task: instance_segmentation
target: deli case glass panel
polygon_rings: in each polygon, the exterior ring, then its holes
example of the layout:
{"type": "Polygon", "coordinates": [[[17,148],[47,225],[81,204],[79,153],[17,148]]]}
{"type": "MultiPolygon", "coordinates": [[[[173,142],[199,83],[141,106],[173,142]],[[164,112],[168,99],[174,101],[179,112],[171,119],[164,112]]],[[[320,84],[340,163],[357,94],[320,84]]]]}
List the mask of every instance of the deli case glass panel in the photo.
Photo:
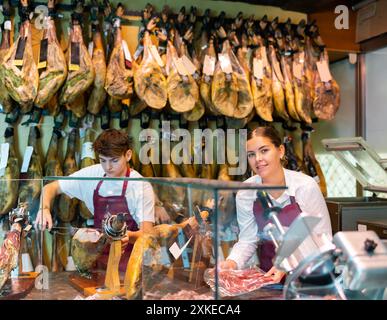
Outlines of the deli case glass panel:
{"type": "Polygon", "coordinates": [[[358,220],[364,220],[375,221],[387,218],[387,182],[386,161],[380,157],[372,147],[367,144],[362,137],[353,137],[350,138],[323,139],[322,143],[327,151],[332,153],[342,164],[357,180],[363,188],[365,196],[361,197],[327,198],[326,201],[330,215],[333,233],[340,231],[349,231],[358,230],[358,220]],[[365,194],[370,192],[370,196],[365,194]]]}
{"type": "MultiPolygon", "coordinates": [[[[88,299],[92,300],[123,299],[278,299],[282,297],[282,286],[263,282],[253,290],[240,289],[237,293],[233,288],[225,289],[216,265],[228,256],[239,235],[235,197],[242,189],[263,192],[284,187],[263,187],[259,185],[232,181],[221,181],[201,179],[139,178],[103,178],[47,177],[42,179],[9,181],[2,179],[4,196],[22,195],[21,188],[26,184],[26,198],[15,197],[1,215],[1,248],[6,242],[14,245],[1,258],[0,280],[2,285],[0,299],[57,300],[88,299]],[[56,196],[50,207],[52,222],[48,218],[47,208],[43,208],[39,201],[42,187],[59,182],[61,190],[66,190],[70,196],[63,194],[56,196]],[[154,222],[154,226],[145,232],[136,231],[147,222],[154,222]],[[149,204],[154,197],[155,217],[149,215],[149,204]],[[126,194],[127,205],[122,206],[123,188],[128,188],[126,194]],[[38,214],[46,218],[37,223],[38,214]],[[42,230],[43,223],[51,228],[42,230]],[[85,203],[76,198],[84,197],[85,203]]],[[[250,272],[255,276],[265,274],[259,268],[256,257],[252,257],[250,272]]]]}

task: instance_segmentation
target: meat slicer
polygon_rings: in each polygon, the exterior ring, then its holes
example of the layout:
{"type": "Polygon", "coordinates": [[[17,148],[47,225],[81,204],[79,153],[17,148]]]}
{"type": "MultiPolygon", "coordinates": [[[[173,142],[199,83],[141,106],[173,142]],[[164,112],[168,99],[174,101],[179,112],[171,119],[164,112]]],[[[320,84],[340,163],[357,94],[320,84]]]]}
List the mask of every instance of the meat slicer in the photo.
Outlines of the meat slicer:
{"type": "Polygon", "coordinates": [[[276,248],[276,254],[273,263],[276,268],[288,272],[283,292],[285,299],[339,299],[343,300],[354,299],[380,300],[387,298],[385,293],[387,286],[387,249],[375,232],[371,231],[360,232],[356,231],[346,231],[336,233],[331,244],[326,238],[325,243],[317,242],[311,233],[321,219],[301,213],[286,230],[278,218],[281,209],[273,206],[270,197],[264,192],[258,190],[257,195],[265,211],[265,217],[270,221],[263,230],[265,235],[271,238],[276,248]]]}

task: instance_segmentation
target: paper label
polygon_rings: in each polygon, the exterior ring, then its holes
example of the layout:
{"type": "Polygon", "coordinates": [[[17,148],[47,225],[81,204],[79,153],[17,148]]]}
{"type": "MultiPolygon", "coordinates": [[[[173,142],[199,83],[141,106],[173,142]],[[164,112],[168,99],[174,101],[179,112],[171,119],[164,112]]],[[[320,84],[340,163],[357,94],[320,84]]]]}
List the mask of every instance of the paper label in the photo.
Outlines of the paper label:
{"type": "Polygon", "coordinates": [[[316,64],[320,78],[322,82],[329,82],[331,79],[332,81],[332,76],[331,76],[328,64],[326,60],[322,60],[324,61],[317,61],[316,64]]]}
{"type": "Polygon", "coordinates": [[[156,47],[157,46],[152,45],[150,48],[151,53],[153,57],[156,61],[160,67],[164,67],[164,63],[161,58],[156,47]]]}
{"type": "Polygon", "coordinates": [[[208,55],[206,55],[204,60],[203,73],[209,76],[213,76],[215,70],[216,58],[208,55]]]}
{"type": "Polygon", "coordinates": [[[181,58],[177,58],[179,59],[173,59],[173,63],[178,72],[181,76],[185,76],[189,75],[189,73],[185,67],[183,63],[181,58]]]}
{"type": "Polygon", "coordinates": [[[94,44],[92,40],[88,45],[88,51],[90,56],[92,57],[93,53],[94,44]]]}
{"type": "Polygon", "coordinates": [[[23,161],[21,169],[21,173],[25,173],[29,170],[28,169],[31,159],[33,151],[33,147],[31,146],[27,146],[24,154],[23,161]]]}
{"type": "Polygon", "coordinates": [[[4,30],[9,30],[9,32],[12,28],[12,25],[10,20],[8,20],[4,22],[4,30]]]}
{"type": "Polygon", "coordinates": [[[142,46],[138,46],[138,48],[137,48],[135,53],[134,54],[134,60],[137,60],[139,56],[140,56],[144,49],[144,47],[142,46]]]}
{"type": "Polygon", "coordinates": [[[85,136],[86,130],[85,128],[84,128],[79,128],[79,135],[82,140],[85,136]]]}
{"type": "Polygon", "coordinates": [[[9,155],[9,143],[2,143],[1,146],[1,152],[0,169],[0,174],[1,178],[3,175],[4,177],[5,169],[7,166],[8,159],[9,155]]]}
{"type": "Polygon", "coordinates": [[[187,247],[189,243],[192,238],[192,235],[190,238],[182,248],[180,249],[177,243],[175,241],[172,245],[169,249],[169,250],[175,259],[177,260],[186,248],[187,247]]]}
{"type": "Polygon", "coordinates": [[[126,41],[124,40],[122,40],[122,48],[124,52],[125,60],[132,62],[132,58],[126,41]]]}
{"type": "Polygon", "coordinates": [[[90,158],[95,160],[95,154],[92,145],[94,144],[91,142],[84,142],[82,146],[81,160],[83,160],[85,158],[90,158]]]}
{"type": "Polygon", "coordinates": [[[367,226],[362,224],[358,224],[358,231],[362,232],[367,231],[367,226]]]}
{"type": "Polygon", "coordinates": [[[218,56],[222,71],[225,73],[230,74],[232,73],[232,68],[230,59],[228,54],[226,53],[224,54],[219,54],[218,56]]]}
{"type": "Polygon", "coordinates": [[[283,76],[280,68],[279,62],[275,59],[273,62],[273,67],[276,75],[279,81],[282,83],[284,82],[283,76]]]}
{"type": "Polygon", "coordinates": [[[254,58],[253,61],[253,71],[254,77],[261,80],[262,78],[263,80],[263,61],[260,59],[254,58]]]}
{"type": "Polygon", "coordinates": [[[191,75],[198,71],[196,67],[190,59],[185,55],[184,54],[181,58],[182,62],[186,69],[191,75]]]}

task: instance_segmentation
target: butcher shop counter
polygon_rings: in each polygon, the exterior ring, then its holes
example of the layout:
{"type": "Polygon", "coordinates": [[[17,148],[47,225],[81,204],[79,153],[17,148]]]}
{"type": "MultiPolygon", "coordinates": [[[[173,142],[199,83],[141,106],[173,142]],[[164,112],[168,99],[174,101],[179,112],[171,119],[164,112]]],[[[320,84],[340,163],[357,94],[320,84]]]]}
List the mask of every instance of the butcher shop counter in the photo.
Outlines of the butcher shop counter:
{"type": "MultiPolygon", "coordinates": [[[[48,290],[34,288],[21,300],[63,300],[86,299],[87,297],[85,296],[70,283],[69,279],[76,273],[72,272],[57,272],[53,273],[49,273],[48,280],[48,290]]],[[[175,299],[184,298],[184,295],[188,296],[190,300],[197,299],[213,299],[214,295],[213,291],[208,286],[204,286],[196,289],[194,285],[184,282],[169,281],[165,279],[153,287],[152,292],[148,292],[143,298],[144,299],[159,300],[164,298],[168,300],[173,298],[175,295],[175,299]],[[195,296],[190,296],[194,293],[195,291],[195,296]]],[[[276,300],[283,299],[282,295],[282,291],[279,286],[269,286],[249,293],[234,297],[225,297],[220,299],[231,300],[276,300]]]]}
{"type": "Polygon", "coordinates": [[[39,289],[35,287],[21,300],[74,300],[78,296],[82,296],[79,291],[69,284],[69,275],[73,272],[52,272],[48,274],[47,285],[48,283],[48,289],[39,289]]]}

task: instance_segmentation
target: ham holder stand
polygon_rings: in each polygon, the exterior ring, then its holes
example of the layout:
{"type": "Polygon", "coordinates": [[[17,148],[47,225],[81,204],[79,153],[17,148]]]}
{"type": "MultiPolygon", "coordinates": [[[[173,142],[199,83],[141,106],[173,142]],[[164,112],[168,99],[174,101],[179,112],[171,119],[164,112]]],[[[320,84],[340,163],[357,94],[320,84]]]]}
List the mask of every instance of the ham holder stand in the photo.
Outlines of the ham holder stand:
{"type": "Polygon", "coordinates": [[[97,293],[103,299],[110,299],[115,296],[121,296],[125,294],[124,286],[121,286],[119,270],[119,264],[122,253],[121,239],[125,237],[127,232],[127,226],[125,220],[125,213],[120,213],[116,215],[110,215],[103,221],[102,226],[103,231],[110,240],[111,241],[107,266],[105,277],[104,286],[100,287],[98,286],[85,288],[84,293],[87,295],[93,295],[97,293]]]}

